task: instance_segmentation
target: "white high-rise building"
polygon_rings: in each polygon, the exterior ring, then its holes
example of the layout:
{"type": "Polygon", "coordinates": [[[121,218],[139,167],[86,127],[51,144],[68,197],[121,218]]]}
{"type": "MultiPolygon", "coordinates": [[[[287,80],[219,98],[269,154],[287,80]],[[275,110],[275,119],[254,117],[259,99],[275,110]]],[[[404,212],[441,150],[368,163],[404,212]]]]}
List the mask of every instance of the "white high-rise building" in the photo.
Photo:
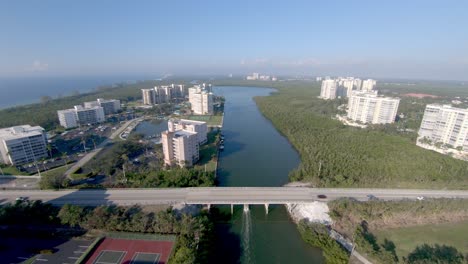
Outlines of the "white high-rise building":
{"type": "Polygon", "coordinates": [[[376,80],[371,79],[367,79],[367,80],[362,81],[362,86],[361,90],[364,91],[369,91],[374,90],[376,84],[376,80]]]}
{"type": "Polygon", "coordinates": [[[212,115],[213,113],[213,95],[212,93],[202,89],[201,88],[200,86],[194,86],[196,87],[189,88],[189,101],[191,105],[191,110],[192,110],[194,114],[203,115],[212,115]]]}
{"type": "Polygon", "coordinates": [[[341,85],[341,89],[338,89],[342,91],[340,95],[340,96],[349,97],[351,94],[353,90],[354,86],[354,78],[350,77],[343,79],[341,81],[340,87],[341,85]]]}
{"type": "Polygon", "coordinates": [[[323,80],[321,86],[321,91],[320,98],[325,99],[335,99],[337,96],[337,81],[333,80],[323,80]]]}
{"type": "Polygon", "coordinates": [[[148,105],[153,105],[157,103],[156,100],[156,93],[155,89],[141,89],[142,92],[143,104],[148,105]]]}
{"type": "Polygon", "coordinates": [[[78,125],[78,117],[75,109],[66,109],[64,110],[59,110],[57,111],[60,124],[62,126],[67,129],[70,128],[77,127],[78,125]]]}
{"type": "Polygon", "coordinates": [[[0,129],[0,163],[10,164],[12,165],[21,164],[40,161],[42,158],[46,158],[48,156],[47,151],[47,139],[43,128],[38,126],[22,125],[24,126],[17,126],[8,128],[0,129]]]}
{"type": "Polygon", "coordinates": [[[393,123],[395,120],[397,112],[400,99],[399,98],[381,97],[377,96],[377,92],[353,92],[351,96],[349,97],[347,117],[352,120],[357,121],[364,123],[380,124],[393,123]]]}
{"type": "Polygon", "coordinates": [[[188,167],[193,166],[194,163],[198,161],[199,157],[199,146],[197,137],[197,133],[184,130],[178,130],[173,132],[169,131],[165,131],[161,133],[161,139],[163,147],[164,159],[165,164],[170,166],[175,164],[181,167],[188,167]]]}
{"type": "Polygon", "coordinates": [[[189,120],[183,119],[177,120],[179,119],[170,119],[168,122],[168,129],[170,132],[174,132],[178,130],[183,130],[197,133],[197,137],[199,145],[201,145],[207,142],[207,136],[208,130],[207,123],[202,121],[189,120]]]}
{"type": "Polygon", "coordinates": [[[362,86],[362,80],[358,78],[355,78],[354,81],[354,88],[352,89],[357,90],[361,90],[362,86]]]}
{"type": "Polygon", "coordinates": [[[463,150],[468,151],[468,109],[455,108],[449,105],[429,104],[426,107],[419,132],[419,138],[426,138],[430,140],[434,143],[439,143],[448,144],[454,147],[462,147],[463,150]]]}
{"type": "Polygon", "coordinates": [[[154,89],[158,92],[156,94],[158,103],[170,103],[172,96],[172,87],[170,86],[163,86],[157,87],[157,85],[154,89]]]}
{"type": "Polygon", "coordinates": [[[98,98],[97,101],[99,105],[99,106],[103,107],[105,116],[106,115],[108,115],[116,113],[120,110],[121,110],[121,104],[120,100],[112,99],[106,99],[98,98]]]}
{"type": "Polygon", "coordinates": [[[100,123],[105,121],[104,107],[98,106],[94,106],[86,108],[80,105],[78,105],[71,109],[59,110],[57,112],[60,124],[62,126],[65,128],[71,128],[76,127],[81,124],[82,125],[100,123]]]}
{"type": "Polygon", "coordinates": [[[78,106],[74,106],[79,124],[84,124],[82,125],[100,123],[105,121],[105,118],[104,111],[103,107],[97,106],[89,108],[85,108],[80,105],[76,105],[78,106]]]}
{"type": "Polygon", "coordinates": [[[107,99],[98,98],[96,101],[84,102],[84,108],[91,108],[101,106],[104,110],[104,114],[107,115],[115,113],[119,110],[121,109],[120,100],[113,99],[105,100],[107,99]]]}

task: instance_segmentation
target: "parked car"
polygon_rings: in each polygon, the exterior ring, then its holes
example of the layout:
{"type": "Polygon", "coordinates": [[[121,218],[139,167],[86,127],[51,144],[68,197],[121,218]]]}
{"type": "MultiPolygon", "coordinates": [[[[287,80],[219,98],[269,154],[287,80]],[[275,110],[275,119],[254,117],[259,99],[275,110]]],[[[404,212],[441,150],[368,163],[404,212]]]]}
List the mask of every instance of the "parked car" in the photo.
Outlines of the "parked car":
{"type": "Polygon", "coordinates": [[[20,196],[22,197],[18,197],[17,196],[16,201],[25,201],[29,198],[28,197],[20,196]]]}

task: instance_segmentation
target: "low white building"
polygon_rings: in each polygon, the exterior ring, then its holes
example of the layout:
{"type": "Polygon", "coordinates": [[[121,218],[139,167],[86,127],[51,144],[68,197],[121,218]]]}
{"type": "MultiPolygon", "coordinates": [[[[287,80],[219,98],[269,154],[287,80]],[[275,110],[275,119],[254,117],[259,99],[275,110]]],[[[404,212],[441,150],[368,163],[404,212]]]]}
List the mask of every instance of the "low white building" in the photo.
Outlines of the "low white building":
{"type": "Polygon", "coordinates": [[[393,123],[396,117],[400,99],[398,98],[382,97],[377,95],[377,92],[353,92],[351,96],[349,97],[347,115],[348,118],[354,121],[359,121],[363,123],[380,124],[393,123]]]}
{"type": "Polygon", "coordinates": [[[38,126],[23,125],[8,128],[0,129],[0,162],[13,165],[35,162],[39,161],[43,158],[48,157],[47,150],[47,140],[45,132],[43,128],[38,126]]]}

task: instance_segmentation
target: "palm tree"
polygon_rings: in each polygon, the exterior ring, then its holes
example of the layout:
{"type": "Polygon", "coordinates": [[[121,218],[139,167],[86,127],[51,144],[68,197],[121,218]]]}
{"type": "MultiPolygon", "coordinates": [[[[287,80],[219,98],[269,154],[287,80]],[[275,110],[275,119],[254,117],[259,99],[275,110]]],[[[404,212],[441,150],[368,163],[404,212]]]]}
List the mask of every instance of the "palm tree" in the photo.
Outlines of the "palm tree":
{"type": "Polygon", "coordinates": [[[52,148],[51,144],[47,144],[46,147],[49,153],[49,157],[52,158],[52,148]]]}
{"type": "Polygon", "coordinates": [[[122,167],[124,179],[125,184],[127,182],[126,173],[126,164],[128,163],[129,159],[127,155],[122,153],[121,158],[123,161],[122,167]]]}

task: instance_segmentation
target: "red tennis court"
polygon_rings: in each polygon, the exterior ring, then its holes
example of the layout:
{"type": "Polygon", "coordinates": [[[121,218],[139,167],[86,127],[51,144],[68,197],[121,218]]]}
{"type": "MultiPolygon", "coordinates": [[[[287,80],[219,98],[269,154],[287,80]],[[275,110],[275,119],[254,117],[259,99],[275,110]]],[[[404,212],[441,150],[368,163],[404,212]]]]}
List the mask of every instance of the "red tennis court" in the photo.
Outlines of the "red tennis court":
{"type": "Polygon", "coordinates": [[[93,252],[91,256],[86,263],[89,264],[101,264],[105,263],[110,264],[132,264],[145,263],[164,264],[168,261],[174,242],[170,241],[140,240],[127,239],[105,238],[93,252]],[[153,262],[148,260],[153,259],[153,262]]]}

